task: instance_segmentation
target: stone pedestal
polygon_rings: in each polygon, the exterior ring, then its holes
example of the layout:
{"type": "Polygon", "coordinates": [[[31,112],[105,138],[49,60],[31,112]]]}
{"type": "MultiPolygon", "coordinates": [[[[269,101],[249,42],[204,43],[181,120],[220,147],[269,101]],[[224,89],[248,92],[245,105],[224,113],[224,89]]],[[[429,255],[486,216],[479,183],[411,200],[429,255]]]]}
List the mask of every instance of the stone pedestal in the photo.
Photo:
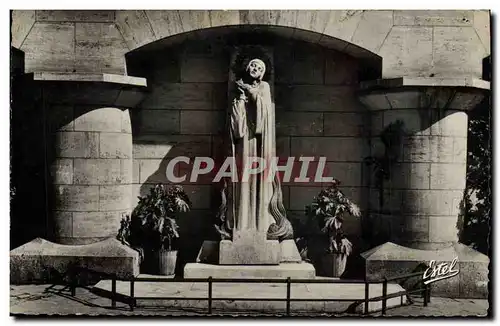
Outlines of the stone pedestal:
{"type": "Polygon", "coordinates": [[[430,260],[451,261],[458,257],[462,276],[448,282],[460,282],[460,288],[474,288],[469,291],[445,291],[446,285],[436,285],[437,291],[448,296],[484,297],[483,285],[474,285],[474,279],[481,284],[487,279],[487,257],[458,243],[458,224],[466,178],[467,140],[467,110],[473,109],[482,100],[489,88],[489,82],[473,79],[404,78],[363,83],[359,95],[360,99],[371,111],[372,132],[371,137],[371,157],[382,157],[386,149],[379,136],[385,128],[396,122],[402,122],[404,132],[401,136],[401,147],[391,149],[397,156],[396,162],[391,162],[389,180],[384,180],[382,194],[378,186],[372,181],[371,198],[371,223],[381,236],[378,243],[389,241],[380,248],[367,251],[363,255],[367,261],[366,272],[368,278],[387,276],[400,269],[407,271],[421,263],[428,264],[430,260]],[[475,263],[481,264],[477,277],[470,274],[475,263]],[[404,246],[393,247],[393,242],[404,246]],[[459,260],[466,255],[467,261],[459,260]]]}
{"type": "Polygon", "coordinates": [[[310,279],[315,277],[315,270],[312,264],[303,262],[301,263],[285,263],[274,265],[220,265],[197,263],[192,263],[186,264],[184,271],[184,278],[206,278],[210,276],[214,278],[269,278],[284,279],[288,277],[296,279],[310,279]]]}
{"type": "Polygon", "coordinates": [[[33,106],[43,112],[44,126],[45,155],[48,205],[47,235],[58,244],[39,239],[28,243],[11,251],[11,273],[19,273],[18,279],[24,281],[45,277],[49,282],[52,274],[43,274],[48,270],[56,269],[59,273],[62,267],[73,261],[81,262],[96,260],[94,266],[102,265],[105,271],[120,271],[118,275],[136,275],[138,271],[138,258],[135,251],[129,250],[114,240],[120,226],[122,215],[130,213],[132,202],[132,132],[129,109],[135,108],[142,99],[146,86],[146,80],[142,78],[104,74],[33,73],[25,76],[26,84],[34,92],[33,106]],[[107,238],[114,243],[108,250],[99,249],[107,238]],[[22,265],[27,265],[27,273],[22,265]]]}
{"type": "MultiPolygon", "coordinates": [[[[225,252],[229,252],[232,250],[237,253],[245,248],[235,249],[234,244],[228,240],[220,241],[212,241],[208,240],[203,243],[196,260],[197,263],[218,264],[222,261],[231,261],[221,255],[221,247],[224,246],[225,252]]],[[[273,263],[271,264],[288,263],[298,263],[303,262],[294,240],[284,240],[278,244],[278,241],[270,241],[266,239],[265,241],[272,246],[278,246],[279,251],[276,251],[275,248],[271,248],[272,252],[271,256],[273,263]]],[[[255,253],[257,250],[252,247],[249,251],[255,253]]],[[[250,259],[257,259],[254,257],[247,257],[247,262],[250,259]]],[[[234,262],[238,258],[241,262],[241,257],[233,259],[234,262]]],[[[269,253],[264,253],[264,256],[269,255],[269,253]]],[[[234,265],[230,263],[225,263],[229,265],[234,265]]],[[[243,254],[242,257],[246,257],[243,254]]]]}
{"type": "Polygon", "coordinates": [[[266,233],[252,232],[249,230],[245,232],[235,232],[232,241],[226,240],[220,241],[219,262],[222,265],[275,265],[280,263],[280,251],[279,242],[276,240],[267,240],[266,233]]]}
{"type": "Polygon", "coordinates": [[[211,276],[215,278],[285,278],[289,277],[294,278],[314,278],[316,273],[313,265],[302,261],[294,240],[285,240],[281,242],[276,241],[264,240],[257,245],[252,241],[245,243],[248,239],[240,238],[235,242],[226,240],[220,241],[205,241],[202,246],[198,255],[196,262],[187,264],[184,268],[184,278],[205,278],[211,276]]]}

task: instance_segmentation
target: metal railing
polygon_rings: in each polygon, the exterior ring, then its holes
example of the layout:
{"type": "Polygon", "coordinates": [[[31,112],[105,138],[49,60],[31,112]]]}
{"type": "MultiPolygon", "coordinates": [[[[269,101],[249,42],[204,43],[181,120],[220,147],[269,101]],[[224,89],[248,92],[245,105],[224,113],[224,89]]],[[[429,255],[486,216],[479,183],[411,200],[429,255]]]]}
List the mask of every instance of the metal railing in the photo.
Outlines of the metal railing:
{"type": "MultiPolygon", "coordinates": [[[[130,282],[130,290],[128,298],[123,299],[125,304],[127,300],[131,311],[137,307],[137,300],[179,300],[194,301],[207,300],[208,306],[208,314],[212,314],[213,301],[264,301],[285,302],[286,315],[290,317],[290,302],[364,302],[363,314],[369,314],[369,302],[382,301],[382,309],[371,311],[371,313],[378,312],[385,316],[387,309],[387,300],[392,298],[401,297],[401,305],[405,304],[402,297],[406,296],[409,304],[413,303],[409,295],[416,293],[422,293],[423,297],[423,305],[427,306],[430,301],[430,284],[425,285],[421,288],[409,291],[405,290],[394,293],[388,294],[388,283],[399,280],[404,280],[409,278],[423,275],[423,271],[389,278],[383,277],[383,279],[378,281],[339,279],[292,279],[289,277],[285,279],[271,279],[217,278],[210,277],[206,278],[177,279],[171,278],[141,277],[135,277],[128,279],[120,279],[120,281],[130,282]],[[213,297],[213,283],[259,283],[286,284],[286,298],[271,298],[213,297]],[[364,284],[364,299],[356,298],[291,298],[291,285],[294,284],[364,284]],[[141,282],[176,283],[207,283],[208,287],[208,293],[207,297],[177,297],[169,296],[165,297],[157,296],[139,297],[135,296],[135,284],[141,282]],[[370,284],[382,284],[382,295],[377,297],[369,298],[370,284]]],[[[72,296],[76,295],[77,280],[79,271],[83,271],[111,279],[111,307],[115,309],[118,295],[116,288],[118,277],[114,274],[101,272],[82,267],[73,267],[71,274],[70,287],[72,296]]]]}

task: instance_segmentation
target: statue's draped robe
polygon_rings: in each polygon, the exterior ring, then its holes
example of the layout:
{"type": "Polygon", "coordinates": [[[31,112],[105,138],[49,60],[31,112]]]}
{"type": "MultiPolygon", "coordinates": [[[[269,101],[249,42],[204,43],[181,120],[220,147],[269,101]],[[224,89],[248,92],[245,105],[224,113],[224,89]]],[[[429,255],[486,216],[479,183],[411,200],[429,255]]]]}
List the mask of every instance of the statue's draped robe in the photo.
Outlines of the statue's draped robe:
{"type": "Polygon", "coordinates": [[[276,157],[275,140],[275,121],[274,104],[272,100],[269,83],[262,81],[251,92],[246,102],[236,97],[232,102],[230,113],[229,126],[230,139],[229,154],[235,158],[238,171],[238,182],[229,182],[227,199],[226,224],[226,229],[234,228],[235,232],[246,229],[256,229],[261,232],[267,232],[269,239],[280,239],[293,237],[293,231],[289,222],[286,218],[286,213],[282,201],[281,187],[278,176],[274,171],[269,171],[271,160],[276,157]],[[250,166],[246,163],[253,157],[262,157],[266,163],[266,168],[262,173],[249,175],[247,183],[242,178],[245,166],[250,166]],[[274,177],[269,177],[268,173],[273,173],[274,177]]]}

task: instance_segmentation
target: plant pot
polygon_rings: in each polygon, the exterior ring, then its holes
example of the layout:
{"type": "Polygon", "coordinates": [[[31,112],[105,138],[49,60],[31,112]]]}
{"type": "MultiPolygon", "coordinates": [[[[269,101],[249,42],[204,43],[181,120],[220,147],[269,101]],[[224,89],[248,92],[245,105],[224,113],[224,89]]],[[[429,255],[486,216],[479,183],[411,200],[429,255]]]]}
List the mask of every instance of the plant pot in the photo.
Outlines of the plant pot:
{"type": "Polygon", "coordinates": [[[160,275],[173,275],[175,274],[175,270],[177,257],[177,251],[175,250],[171,251],[165,250],[161,250],[157,251],[158,273],[160,275]]]}
{"type": "Polygon", "coordinates": [[[144,251],[144,259],[141,264],[140,268],[140,272],[145,274],[160,275],[171,275],[175,274],[175,269],[177,257],[177,251],[159,250],[155,250],[151,251],[144,251]]]}
{"type": "Polygon", "coordinates": [[[321,261],[323,276],[339,278],[344,272],[346,267],[347,258],[347,254],[329,253],[322,257],[321,261]]]}

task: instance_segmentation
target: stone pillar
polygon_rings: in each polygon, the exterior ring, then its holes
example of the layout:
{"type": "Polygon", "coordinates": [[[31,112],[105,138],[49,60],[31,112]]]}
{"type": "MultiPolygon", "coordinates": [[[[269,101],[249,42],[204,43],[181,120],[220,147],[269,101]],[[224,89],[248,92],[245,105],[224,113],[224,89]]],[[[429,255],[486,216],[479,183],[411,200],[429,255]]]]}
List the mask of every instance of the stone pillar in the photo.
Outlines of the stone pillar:
{"type": "MultiPolygon", "coordinates": [[[[56,242],[64,244],[87,244],[116,236],[122,215],[129,213],[131,209],[132,179],[132,137],[129,110],[99,105],[81,106],[74,107],[72,119],[58,128],[54,136],[55,158],[50,168],[54,189],[55,200],[53,210],[55,238],[56,242]]],[[[58,108],[50,107],[49,109],[57,110],[58,108]]]]}
{"type": "Polygon", "coordinates": [[[385,148],[379,136],[383,130],[398,121],[402,122],[404,133],[401,138],[401,147],[397,149],[399,155],[396,163],[391,165],[389,180],[384,180],[383,202],[381,207],[377,199],[380,195],[378,187],[372,182],[373,207],[383,215],[390,215],[388,232],[391,236],[392,240],[406,246],[421,249],[437,249],[449,246],[458,240],[457,218],[459,214],[460,203],[465,188],[467,133],[467,115],[458,101],[453,101],[447,108],[442,107],[445,98],[451,96],[450,91],[434,89],[422,94],[416,91],[399,91],[384,94],[389,106],[382,107],[372,106],[372,140],[372,156],[382,156],[385,148]],[[440,100],[431,100],[436,95],[440,100]]]}
{"type": "Polygon", "coordinates": [[[34,107],[43,113],[44,133],[39,141],[45,144],[46,186],[48,201],[48,217],[41,211],[39,219],[47,218],[49,241],[37,238],[11,251],[11,281],[15,283],[38,281],[50,281],[55,275],[64,275],[72,264],[79,264],[97,271],[114,273],[121,277],[128,278],[139,273],[139,253],[120,243],[116,238],[122,215],[131,211],[132,200],[132,134],[130,110],[135,108],[142,99],[146,88],[146,80],[142,78],[104,74],[70,74],[34,73],[26,87],[35,89],[34,107]]]}
{"type": "MultiPolygon", "coordinates": [[[[365,84],[360,94],[360,99],[372,112],[372,156],[379,157],[384,153],[385,148],[379,136],[391,123],[402,122],[403,130],[399,147],[394,149],[396,160],[389,167],[389,179],[384,181],[382,190],[372,183],[371,203],[373,229],[381,235],[379,241],[390,241],[363,254],[367,262],[367,276],[373,278],[409,271],[421,262],[427,263],[433,259],[450,261],[457,256],[462,265],[471,258],[470,249],[458,243],[459,227],[459,219],[466,178],[467,138],[468,120],[466,111],[472,109],[482,100],[489,85],[485,81],[475,80],[470,86],[466,80],[447,80],[431,78],[402,78],[398,80],[385,80],[365,84]],[[406,261],[404,267],[396,263],[389,265],[376,265],[373,261],[388,261],[387,253],[397,251],[396,256],[390,261],[406,261]],[[380,191],[383,195],[383,201],[379,201],[380,191]],[[407,263],[414,260],[414,265],[407,263]]],[[[457,283],[449,289],[441,288],[448,295],[466,296],[482,296],[485,290],[484,283],[467,292],[459,292],[457,279],[457,283]]],[[[487,261],[487,257],[474,251],[474,259],[483,263],[487,261]]],[[[487,270],[487,264],[481,266],[487,270]]]]}

